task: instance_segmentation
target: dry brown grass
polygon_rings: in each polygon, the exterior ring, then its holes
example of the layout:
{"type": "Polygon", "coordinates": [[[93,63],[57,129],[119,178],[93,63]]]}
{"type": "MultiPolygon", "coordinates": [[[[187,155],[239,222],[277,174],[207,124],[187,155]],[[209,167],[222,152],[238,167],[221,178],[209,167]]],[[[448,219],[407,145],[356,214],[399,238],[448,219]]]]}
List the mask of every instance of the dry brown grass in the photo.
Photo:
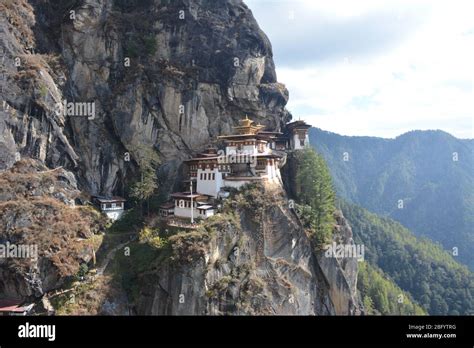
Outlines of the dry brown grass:
{"type": "Polygon", "coordinates": [[[182,232],[172,236],[168,239],[172,252],[171,260],[178,263],[191,263],[203,257],[207,251],[207,245],[209,242],[209,235],[207,232],[195,231],[190,232],[182,232]]]}
{"type": "Polygon", "coordinates": [[[9,223],[0,225],[0,234],[21,244],[37,245],[39,256],[49,258],[62,276],[74,275],[78,270],[80,260],[83,255],[89,255],[92,251],[87,240],[79,240],[93,237],[91,226],[94,220],[93,216],[85,215],[83,211],[69,207],[49,197],[42,197],[29,200],[23,199],[0,203],[0,221],[22,221],[13,226],[9,223]]]}
{"type": "Polygon", "coordinates": [[[58,296],[54,301],[52,301],[56,309],[56,315],[97,315],[101,314],[101,308],[107,298],[114,295],[117,291],[111,276],[103,275],[105,276],[98,277],[92,282],[88,282],[76,284],[73,292],[58,296]],[[74,301],[71,300],[71,295],[74,294],[74,301]]]}
{"type": "MultiPolygon", "coordinates": [[[[92,253],[93,243],[89,240],[100,230],[105,228],[106,220],[93,209],[82,207],[76,208],[65,204],[52,196],[48,188],[53,185],[56,193],[60,192],[66,195],[71,195],[74,190],[66,190],[65,183],[57,181],[59,171],[43,172],[45,168],[35,162],[19,162],[13,169],[0,174],[0,198],[4,200],[0,202],[0,236],[18,244],[33,244],[38,246],[39,256],[48,258],[57,269],[60,276],[72,276],[78,271],[79,264],[84,257],[89,257],[92,253]]],[[[22,260],[14,262],[22,269],[29,267],[31,260],[22,260]]]]}
{"type": "Polygon", "coordinates": [[[10,25],[11,30],[16,37],[18,41],[25,43],[28,46],[33,46],[35,41],[34,38],[34,34],[31,28],[34,26],[35,22],[34,10],[27,0],[2,0],[0,3],[0,11],[5,17],[10,25]]]}

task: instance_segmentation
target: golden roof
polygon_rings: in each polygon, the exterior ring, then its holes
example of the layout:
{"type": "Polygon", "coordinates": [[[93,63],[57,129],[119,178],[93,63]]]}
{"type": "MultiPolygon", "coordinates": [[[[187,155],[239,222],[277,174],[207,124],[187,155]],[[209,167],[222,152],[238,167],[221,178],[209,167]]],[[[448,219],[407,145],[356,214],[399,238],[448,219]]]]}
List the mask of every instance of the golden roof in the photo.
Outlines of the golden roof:
{"type": "Polygon", "coordinates": [[[246,118],[239,121],[240,126],[245,127],[249,127],[254,122],[248,118],[248,115],[247,115],[244,117],[246,118]]]}
{"type": "Polygon", "coordinates": [[[249,119],[247,115],[246,115],[245,119],[240,120],[239,122],[239,126],[233,127],[237,132],[238,134],[243,135],[252,135],[256,134],[266,126],[258,124],[257,124],[253,121],[249,119]]]}

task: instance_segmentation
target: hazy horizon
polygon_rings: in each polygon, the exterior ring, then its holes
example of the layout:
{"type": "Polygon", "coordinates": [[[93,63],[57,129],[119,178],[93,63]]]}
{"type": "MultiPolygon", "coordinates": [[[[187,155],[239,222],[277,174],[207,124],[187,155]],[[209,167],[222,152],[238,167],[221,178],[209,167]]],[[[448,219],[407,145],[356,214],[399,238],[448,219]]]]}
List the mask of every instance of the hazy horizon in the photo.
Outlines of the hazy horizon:
{"type": "Polygon", "coordinates": [[[447,134],[459,140],[464,140],[473,141],[474,139],[474,138],[462,138],[455,135],[445,130],[439,129],[416,129],[408,130],[402,133],[392,136],[365,135],[360,135],[342,134],[335,131],[331,131],[317,126],[312,125],[312,128],[318,129],[322,131],[346,137],[364,137],[384,139],[389,140],[393,140],[399,137],[407,134],[413,132],[442,132],[447,134]]]}

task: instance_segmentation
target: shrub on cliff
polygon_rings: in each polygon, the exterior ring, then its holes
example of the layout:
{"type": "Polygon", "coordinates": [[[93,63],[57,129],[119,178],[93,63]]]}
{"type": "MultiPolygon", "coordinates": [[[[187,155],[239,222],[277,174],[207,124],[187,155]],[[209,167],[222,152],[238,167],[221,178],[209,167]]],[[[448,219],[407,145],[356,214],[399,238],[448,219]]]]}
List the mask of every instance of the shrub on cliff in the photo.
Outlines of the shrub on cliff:
{"type": "Polygon", "coordinates": [[[166,245],[166,239],[162,237],[159,236],[159,230],[155,229],[154,230],[148,227],[144,227],[139,233],[139,241],[142,243],[147,243],[151,246],[156,249],[160,249],[166,245]]]}

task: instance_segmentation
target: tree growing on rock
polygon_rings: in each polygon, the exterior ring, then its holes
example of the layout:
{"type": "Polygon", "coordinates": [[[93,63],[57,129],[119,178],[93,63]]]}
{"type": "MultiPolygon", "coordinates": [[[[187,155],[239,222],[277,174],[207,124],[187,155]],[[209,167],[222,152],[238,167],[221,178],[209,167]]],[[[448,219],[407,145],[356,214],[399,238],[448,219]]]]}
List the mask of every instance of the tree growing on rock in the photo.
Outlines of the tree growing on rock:
{"type": "Polygon", "coordinates": [[[147,206],[147,216],[149,213],[149,201],[158,188],[158,181],[156,173],[156,169],[160,162],[159,156],[151,146],[140,145],[135,147],[133,152],[140,169],[140,179],[132,185],[130,192],[130,196],[139,201],[141,214],[143,215],[143,206],[145,202],[147,206]]]}
{"type": "Polygon", "coordinates": [[[335,193],[333,188],[332,179],[328,168],[322,156],[315,152],[313,149],[308,148],[298,152],[297,157],[296,191],[298,204],[300,205],[298,211],[304,226],[312,230],[312,236],[317,246],[321,246],[330,240],[335,222],[334,214],[335,208],[335,193]]]}

